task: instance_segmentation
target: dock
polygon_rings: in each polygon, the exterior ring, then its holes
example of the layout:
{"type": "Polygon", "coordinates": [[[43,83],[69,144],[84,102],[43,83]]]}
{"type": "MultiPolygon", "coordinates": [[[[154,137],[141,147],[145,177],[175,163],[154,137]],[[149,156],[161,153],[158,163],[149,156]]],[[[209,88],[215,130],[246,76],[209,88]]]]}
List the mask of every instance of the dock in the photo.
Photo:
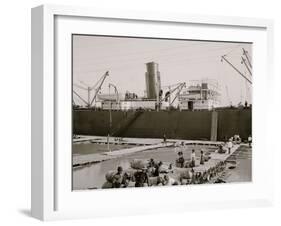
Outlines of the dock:
{"type": "MultiPolygon", "coordinates": [[[[118,150],[114,150],[107,152],[98,153],[81,155],[77,154],[73,155],[72,163],[73,167],[81,167],[92,164],[116,158],[135,153],[159,148],[176,146],[177,144],[181,144],[182,142],[186,145],[195,145],[214,146],[218,146],[224,142],[207,141],[193,140],[182,140],[170,139],[164,144],[163,139],[137,138],[122,138],[121,140],[117,140],[114,138],[110,137],[109,142],[110,144],[114,144],[135,145],[134,147],[126,148],[118,150]]],[[[73,141],[74,144],[89,142],[99,144],[107,144],[107,137],[97,136],[80,136],[79,138],[75,138],[73,141]]],[[[216,159],[223,158],[221,154],[212,153],[212,159],[216,159]]]]}
{"type": "Polygon", "coordinates": [[[163,144],[163,143],[151,145],[139,146],[131,148],[123,149],[115,151],[105,153],[107,154],[105,155],[114,156],[120,156],[128,154],[130,154],[143,151],[165,147],[169,147],[174,146],[174,143],[168,142],[165,144],[163,144]]]}
{"type": "MultiPolygon", "coordinates": [[[[138,138],[124,137],[118,140],[117,137],[110,137],[107,141],[108,138],[104,136],[86,136],[82,135],[77,138],[73,138],[73,143],[76,144],[85,142],[89,142],[99,144],[105,144],[109,141],[110,144],[120,144],[137,145],[135,146],[142,145],[150,145],[162,143],[163,139],[157,138],[138,138]]],[[[178,143],[182,143],[183,141],[185,145],[201,145],[214,146],[218,146],[224,143],[219,141],[198,140],[194,140],[174,139],[167,139],[167,142],[178,143]]]]}
{"type": "MultiPolygon", "coordinates": [[[[237,144],[231,148],[229,155],[228,153],[220,154],[215,152],[210,154],[211,158],[209,161],[204,163],[204,165],[200,165],[196,166],[195,171],[200,172],[201,172],[205,171],[211,167],[215,166],[218,162],[225,161],[241,146],[237,144]]],[[[196,160],[199,161],[199,160],[200,159],[196,160]]]]}
{"type": "Polygon", "coordinates": [[[121,156],[149,150],[154,149],[165,147],[170,147],[174,145],[174,143],[167,143],[165,144],[160,143],[156,144],[139,146],[113,151],[101,153],[82,155],[74,155],[73,158],[73,167],[75,167],[87,165],[100,162],[111,159],[121,157],[121,156]]]}

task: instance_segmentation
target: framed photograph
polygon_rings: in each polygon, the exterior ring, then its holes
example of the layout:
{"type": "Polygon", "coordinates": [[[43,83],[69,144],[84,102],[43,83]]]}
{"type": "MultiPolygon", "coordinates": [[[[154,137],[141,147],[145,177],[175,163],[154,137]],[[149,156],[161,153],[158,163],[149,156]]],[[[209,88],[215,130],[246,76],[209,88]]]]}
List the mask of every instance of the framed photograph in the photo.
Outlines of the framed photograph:
{"type": "Polygon", "coordinates": [[[166,13],[116,11],[60,6],[45,5],[32,9],[32,216],[44,220],[185,211],[199,209],[244,207],[270,205],[273,199],[273,178],[267,173],[272,171],[273,150],[267,149],[267,109],[270,104],[269,96],[272,84],[272,40],[273,24],[270,20],[246,18],[184,15],[166,13]]]}

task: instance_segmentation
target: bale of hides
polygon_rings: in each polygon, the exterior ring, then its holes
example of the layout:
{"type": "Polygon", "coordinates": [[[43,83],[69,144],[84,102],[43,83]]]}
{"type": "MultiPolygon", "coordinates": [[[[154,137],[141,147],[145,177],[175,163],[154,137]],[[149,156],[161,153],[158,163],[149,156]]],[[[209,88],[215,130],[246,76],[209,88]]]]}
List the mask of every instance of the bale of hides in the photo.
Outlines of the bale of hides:
{"type": "Polygon", "coordinates": [[[131,168],[136,169],[144,169],[148,167],[148,162],[147,160],[135,159],[130,162],[131,168]]]}
{"type": "Polygon", "coordinates": [[[105,177],[106,181],[112,183],[113,182],[113,178],[116,173],[116,171],[110,170],[112,171],[108,171],[105,175],[105,177]]]}
{"type": "Polygon", "coordinates": [[[205,163],[206,162],[211,159],[211,156],[210,155],[206,156],[205,154],[204,159],[205,163]]]}

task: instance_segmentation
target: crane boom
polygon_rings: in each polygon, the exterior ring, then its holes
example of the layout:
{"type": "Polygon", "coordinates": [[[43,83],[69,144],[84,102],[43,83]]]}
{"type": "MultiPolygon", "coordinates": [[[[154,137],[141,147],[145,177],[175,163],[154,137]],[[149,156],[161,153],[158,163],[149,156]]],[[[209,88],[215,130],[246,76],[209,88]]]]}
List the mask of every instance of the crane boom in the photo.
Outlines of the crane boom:
{"type": "Polygon", "coordinates": [[[221,57],[222,59],[223,60],[229,64],[232,68],[244,78],[251,84],[252,84],[252,81],[249,79],[241,72],[229,61],[225,58],[225,55],[221,57]]]}
{"type": "Polygon", "coordinates": [[[248,53],[244,48],[242,48],[243,50],[243,56],[244,54],[250,67],[252,68],[252,65],[249,58],[248,53]]]}
{"type": "Polygon", "coordinates": [[[96,90],[93,98],[92,101],[91,101],[89,106],[91,106],[96,99],[97,95],[101,88],[107,76],[109,76],[109,72],[107,70],[106,72],[101,78],[99,81],[101,81],[97,89],[96,90]]]}
{"type": "Polygon", "coordinates": [[[85,90],[89,90],[88,89],[84,87],[74,83],[75,84],[72,84],[78,88],[85,90]]]}
{"type": "Polygon", "coordinates": [[[178,91],[176,96],[171,103],[172,104],[175,100],[179,93],[186,84],[187,83],[179,83],[176,87],[171,90],[170,90],[168,95],[164,95],[166,96],[159,101],[161,102],[166,99],[169,98],[170,98],[171,94],[172,95],[177,89],[178,91]]]}
{"type": "Polygon", "coordinates": [[[73,93],[81,100],[87,105],[88,105],[87,101],[84,100],[78,93],[73,90],[73,93]]]}
{"type": "Polygon", "coordinates": [[[181,83],[178,88],[178,91],[174,98],[170,104],[171,106],[173,104],[176,99],[179,95],[181,91],[186,85],[186,83],[181,83]]]}
{"type": "Polygon", "coordinates": [[[252,73],[247,63],[246,62],[245,58],[241,57],[242,59],[241,63],[245,65],[246,68],[252,77],[252,73]]]}

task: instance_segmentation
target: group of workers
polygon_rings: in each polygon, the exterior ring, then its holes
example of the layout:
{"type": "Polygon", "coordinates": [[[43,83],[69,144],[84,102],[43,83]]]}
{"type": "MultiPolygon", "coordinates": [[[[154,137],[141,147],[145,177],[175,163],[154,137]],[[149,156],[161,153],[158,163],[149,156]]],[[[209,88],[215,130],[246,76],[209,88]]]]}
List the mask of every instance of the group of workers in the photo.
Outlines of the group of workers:
{"type": "Polygon", "coordinates": [[[108,173],[105,177],[107,181],[104,183],[103,188],[116,188],[127,187],[131,181],[135,183],[135,187],[141,187],[148,186],[157,185],[161,183],[164,185],[165,181],[164,177],[160,177],[160,173],[168,173],[167,171],[162,169],[162,165],[163,165],[162,161],[157,162],[153,159],[150,159],[150,160],[146,167],[138,168],[140,169],[135,169],[130,172],[129,171],[123,172],[123,168],[120,166],[118,166],[117,171],[108,173]]]}
{"type": "MultiPolygon", "coordinates": [[[[176,160],[176,166],[180,168],[192,168],[196,166],[196,156],[195,151],[193,148],[190,155],[190,161],[185,161],[185,159],[183,155],[183,152],[181,151],[178,152],[178,158],[176,160]]],[[[204,162],[209,160],[209,158],[205,156],[203,149],[201,149],[200,152],[200,165],[204,165],[204,162]]]]}
{"type": "MultiPolygon", "coordinates": [[[[211,181],[211,179],[215,178],[214,183],[221,183],[225,181],[218,179],[220,178],[216,176],[225,169],[226,165],[225,161],[218,162],[215,166],[211,167],[207,170],[200,172],[199,171],[195,172],[193,167],[196,167],[196,163],[202,165],[211,158],[208,152],[204,152],[203,148],[200,151],[200,158],[199,162],[196,162],[196,154],[193,148],[189,157],[185,158],[182,150],[185,150],[181,148],[177,153],[177,157],[175,162],[176,168],[187,168],[181,170],[187,170],[186,176],[180,176],[179,178],[171,177],[169,173],[173,172],[172,162],[168,168],[163,166],[163,161],[156,161],[152,158],[146,162],[145,166],[137,168],[124,172],[122,167],[118,166],[117,170],[111,174],[110,179],[106,177],[107,181],[103,187],[104,188],[115,188],[128,187],[130,182],[134,182],[134,186],[137,187],[164,185],[193,184],[198,184],[207,183],[211,181]],[[185,183],[182,181],[186,181],[185,183]]],[[[241,143],[241,139],[239,135],[235,135],[228,139],[226,143],[219,146],[218,153],[225,153],[230,154],[234,144],[238,144],[241,143]]],[[[250,134],[247,140],[250,148],[252,144],[252,138],[250,134]]],[[[184,147],[186,143],[182,142],[175,145],[175,147],[184,147]]],[[[166,143],[167,141],[166,135],[164,133],[163,139],[163,143],[166,143]]]]}
{"type": "Polygon", "coordinates": [[[134,187],[156,186],[160,185],[164,186],[175,185],[200,184],[209,183],[212,179],[214,183],[218,183],[213,179],[219,179],[218,175],[224,170],[226,166],[226,162],[222,161],[217,163],[214,167],[211,167],[207,170],[200,172],[195,172],[193,168],[187,169],[190,173],[188,177],[183,177],[185,176],[180,175],[180,177],[176,179],[177,178],[172,177],[167,173],[157,173],[158,176],[150,175],[149,168],[137,170],[131,175],[123,171],[122,167],[120,165],[117,169],[117,172],[113,175],[109,186],[103,186],[103,188],[121,188],[128,187],[129,182],[134,182],[134,187]]]}
{"type": "MultiPolygon", "coordinates": [[[[234,135],[234,136],[229,138],[225,144],[227,150],[226,152],[223,148],[224,145],[220,145],[219,148],[218,152],[221,153],[226,153],[227,151],[227,154],[231,154],[231,150],[234,144],[239,144],[243,141],[242,140],[238,134],[234,135]]],[[[252,137],[250,134],[247,141],[250,148],[252,145],[252,137]]]]}
{"type": "Polygon", "coordinates": [[[162,170],[163,161],[156,162],[152,157],[147,165],[147,167],[143,167],[142,169],[138,169],[133,173],[132,178],[132,179],[135,183],[135,187],[143,187],[147,185],[148,186],[157,185],[160,183],[164,184],[163,178],[160,178],[160,173],[167,173],[166,171],[162,170]],[[154,180],[150,179],[153,178],[154,178],[154,180]]]}
{"type": "MultiPolygon", "coordinates": [[[[108,177],[106,175],[107,182],[103,188],[116,188],[127,187],[129,184],[129,182],[135,182],[134,186],[136,187],[153,186],[161,184],[162,185],[174,185],[183,184],[181,178],[178,180],[174,179],[167,174],[173,171],[171,162],[167,169],[163,169],[162,166],[163,165],[162,161],[155,161],[152,157],[148,162],[146,166],[141,168],[135,169],[130,172],[126,171],[124,174],[122,166],[118,166],[117,171],[108,177]]],[[[196,159],[195,150],[193,149],[190,156],[191,161],[185,161],[182,150],[178,152],[178,157],[176,160],[176,166],[180,168],[192,168],[191,173],[193,176],[193,183],[198,183],[198,179],[202,181],[203,176],[205,177],[208,173],[207,171],[204,175],[199,175],[198,173],[194,173],[193,167],[197,166],[196,165],[196,159]]],[[[203,150],[201,150],[200,160],[200,164],[204,164],[206,160],[203,150]]]]}

